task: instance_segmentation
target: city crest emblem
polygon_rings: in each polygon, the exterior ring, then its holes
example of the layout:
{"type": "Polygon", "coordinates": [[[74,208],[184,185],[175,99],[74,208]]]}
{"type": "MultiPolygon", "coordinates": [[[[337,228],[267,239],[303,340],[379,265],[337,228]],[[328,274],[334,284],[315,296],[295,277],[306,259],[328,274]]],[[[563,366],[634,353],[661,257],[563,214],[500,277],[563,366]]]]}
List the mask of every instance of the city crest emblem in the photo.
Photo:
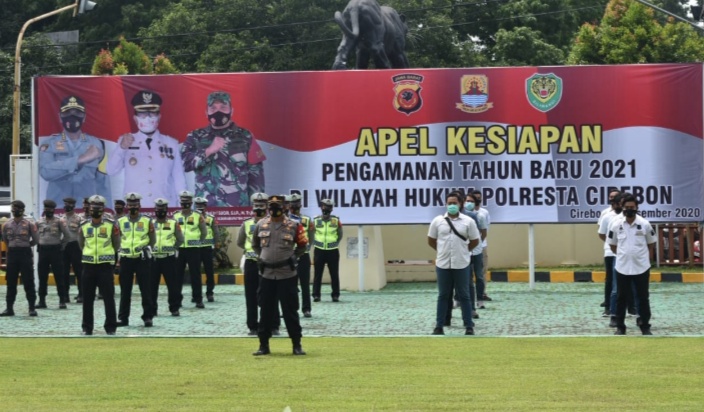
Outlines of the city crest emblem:
{"type": "Polygon", "coordinates": [[[393,89],[395,93],[393,104],[397,111],[404,113],[408,116],[412,113],[418,111],[422,106],[422,98],[420,94],[422,89],[421,84],[423,80],[423,76],[412,74],[402,74],[391,77],[394,83],[394,87],[393,89]]]}
{"type": "Polygon", "coordinates": [[[552,73],[548,74],[535,74],[526,80],[526,93],[529,103],[536,109],[542,112],[546,112],[557,106],[561,99],[563,86],[561,78],[552,73]]]}
{"type": "Polygon", "coordinates": [[[457,103],[456,108],[466,113],[479,113],[484,112],[493,107],[493,103],[488,102],[489,96],[489,84],[487,76],[483,75],[466,75],[461,77],[461,99],[462,103],[457,103]]]}

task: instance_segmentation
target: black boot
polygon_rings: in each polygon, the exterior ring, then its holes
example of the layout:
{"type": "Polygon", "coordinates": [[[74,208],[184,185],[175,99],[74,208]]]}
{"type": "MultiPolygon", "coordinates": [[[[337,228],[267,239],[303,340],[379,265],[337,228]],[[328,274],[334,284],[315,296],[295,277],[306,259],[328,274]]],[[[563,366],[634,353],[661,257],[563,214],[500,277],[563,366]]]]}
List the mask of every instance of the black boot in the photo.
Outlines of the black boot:
{"type": "Polygon", "coordinates": [[[37,304],[35,308],[38,309],[46,309],[47,307],[45,297],[40,297],[39,299],[39,303],[37,304]]]}
{"type": "Polygon", "coordinates": [[[31,304],[30,303],[28,312],[29,316],[34,317],[38,316],[38,315],[35,309],[37,309],[36,308],[34,304],[31,304]]]}
{"type": "Polygon", "coordinates": [[[266,355],[270,354],[270,351],[268,339],[266,340],[260,338],[260,344],[259,349],[255,352],[251,353],[255,356],[259,356],[266,355]]]}
{"type": "Polygon", "coordinates": [[[14,316],[15,314],[13,309],[13,305],[7,305],[7,306],[6,310],[1,313],[0,312],[0,316],[4,317],[9,316],[14,316]]]}

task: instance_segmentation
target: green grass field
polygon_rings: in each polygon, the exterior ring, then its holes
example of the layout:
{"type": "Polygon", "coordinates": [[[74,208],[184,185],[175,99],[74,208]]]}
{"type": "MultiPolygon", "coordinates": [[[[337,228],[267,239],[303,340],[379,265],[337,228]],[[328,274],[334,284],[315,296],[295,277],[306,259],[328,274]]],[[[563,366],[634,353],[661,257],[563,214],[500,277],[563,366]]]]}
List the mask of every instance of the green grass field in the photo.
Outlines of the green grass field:
{"type": "Polygon", "coordinates": [[[257,339],[235,338],[94,338],[0,339],[0,365],[1,407],[3,411],[83,410],[210,411],[282,411],[288,406],[293,411],[323,411],[532,410],[634,410],[700,411],[704,402],[704,338],[648,338],[633,336],[596,338],[483,338],[479,337],[375,338],[304,338],[305,357],[292,357],[289,339],[272,339],[272,356],[254,357],[249,354],[258,347],[257,339]]]}

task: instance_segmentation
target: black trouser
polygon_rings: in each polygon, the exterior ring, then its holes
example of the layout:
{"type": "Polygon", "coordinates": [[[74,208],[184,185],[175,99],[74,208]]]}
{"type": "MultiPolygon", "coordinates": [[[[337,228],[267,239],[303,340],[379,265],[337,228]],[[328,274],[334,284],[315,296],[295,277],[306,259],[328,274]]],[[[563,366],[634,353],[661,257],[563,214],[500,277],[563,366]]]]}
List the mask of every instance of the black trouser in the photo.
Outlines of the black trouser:
{"type": "Polygon", "coordinates": [[[334,298],[338,298],[340,294],[339,271],[339,249],[335,249],[325,250],[317,248],[314,248],[314,277],[313,298],[321,298],[321,290],[322,278],[325,265],[327,264],[330,275],[332,292],[331,295],[334,298]]]}
{"type": "Polygon", "coordinates": [[[191,287],[192,291],[192,295],[196,303],[202,303],[202,283],[200,271],[200,248],[195,247],[183,248],[179,248],[179,254],[177,264],[177,277],[179,278],[180,286],[179,290],[182,290],[184,276],[185,274],[185,266],[188,265],[191,287]]]}
{"type": "Polygon", "coordinates": [[[297,274],[301,290],[302,306],[302,312],[311,311],[311,303],[310,280],[310,272],[311,262],[309,253],[305,253],[298,259],[297,274]]]}
{"type": "Polygon", "coordinates": [[[48,279],[50,268],[54,276],[57,292],[60,303],[68,302],[65,297],[66,286],[63,277],[63,256],[60,243],[57,245],[38,245],[38,276],[39,284],[38,293],[40,300],[44,300],[48,292],[48,279]]]}
{"type": "MultiPolygon", "coordinates": [[[[251,330],[258,330],[258,321],[259,301],[258,297],[259,281],[260,277],[257,262],[246,258],[244,268],[244,282],[245,296],[247,315],[247,327],[251,330]]],[[[279,308],[277,305],[274,316],[272,321],[273,329],[279,329],[280,325],[280,315],[279,308]]]]}
{"type": "Polygon", "coordinates": [[[70,284],[70,272],[72,267],[75,276],[78,292],[78,296],[82,296],[81,278],[83,271],[83,264],[81,260],[82,252],[77,241],[73,241],[67,243],[64,249],[63,260],[63,275],[65,287],[64,297],[68,303],[70,284]]]}
{"type": "Polygon", "coordinates": [[[275,280],[259,277],[259,284],[258,297],[261,308],[258,329],[258,335],[261,345],[267,345],[271,335],[271,331],[275,327],[272,323],[277,314],[278,302],[280,302],[287,331],[294,345],[300,345],[302,333],[298,312],[299,306],[297,286],[297,275],[290,278],[275,280]]]}
{"type": "Polygon", "coordinates": [[[140,290],[143,310],[142,319],[144,320],[153,319],[154,311],[150,289],[151,283],[150,279],[151,275],[150,260],[139,257],[135,258],[121,257],[119,278],[120,288],[120,302],[118,315],[118,319],[123,322],[129,322],[132,290],[135,276],[140,290]]]}
{"type": "Polygon", "coordinates": [[[16,300],[18,279],[21,278],[30,310],[34,310],[36,297],[34,280],[33,265],[33,255],[31,247],[10,247],[7,251],[6,279],[7,287],[6,301],[8,309],[12,308],[16,300]]]}
{"type": "Polygon", "coordinates": [[[614,266],[615,256],[608,256],[604,258],[605,272],[604,298],[605,310],[609,313],[610,299],[613,284],[614,266]]]}
{"type": "Polygon", "coordinates": [[[84,299],[82,304],[83,308],[82,327],[85,332],[93,332],[94,322],[94,304],[97,287],[102,295],[105,309],[105,317],[104,328],[106,332],[115,332],[117,324],[114,294],[115,294],[114,284],[113,263],[93,264],[83,263],[82,284],[83,290],[82,295],[84,299]]]}
{"type": "Polygon", "coordinates": [[[635,286],[635,294],[638,298],[639,316],[641,320],[641,324],[640,328],[643,330],[651,328],[649,322],[651,316],[651,312],[649,300],[649,292],[650,270],[638,275],[624,275],[615,270],[615,274],[617,277],[617,306],[616,311],[617,329],[625,331],[625,316],[628,304],[628,291],[635,286]]]}
{"type": "Polygon", "coordinates": [[[150,288],[152,299],[152,303],[154,307],[154,313],[156,314],[158,307],[158,296],[161,277],[163,275],[167,287],[169,311],[173,312],[179,309],[182,297],[181,293],[182,279],[179,284],[176,274],[176,256],[168,256],[166,257],[159,257],[151,264],[152,270],[152,274],[151,279],[152,283],[150,288]]]}
{"type": "Polygon", "coordinates": [[[213,295],[215,284],[214,274],[213,257],[213,248],[209,246],[200,248],[200,257],[201,261],[206,277],[206,296],[213,295]]]}

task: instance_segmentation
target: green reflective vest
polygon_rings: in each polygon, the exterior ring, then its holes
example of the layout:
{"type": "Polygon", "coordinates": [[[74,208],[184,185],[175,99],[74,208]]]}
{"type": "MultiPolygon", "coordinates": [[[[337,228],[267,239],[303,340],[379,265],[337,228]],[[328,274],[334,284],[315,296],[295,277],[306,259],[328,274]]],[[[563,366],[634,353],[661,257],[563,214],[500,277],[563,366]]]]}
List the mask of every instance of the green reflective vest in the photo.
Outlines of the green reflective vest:
{"type": "Polygon", "coordinates": [[[244,221],[241,230],[244,230],[246,236],[244,248],[244,253],[245,259],[253,260],[257,261],[257,256],[252,247],[253,232],[256,225],[254,218],[247,219],[249,220],[244,221]]]}
{"type": "Polygon", "coordinates": [[[153,252],[153,255],[157,257],[163,257],[175,255],[175,250],[176,238],[175,233],[177,224],[176,220],[167,218],[165,222],[161,223],[157,221],[154,222],[156,240],[153,252]]]}
{"type": "Polygon", "coordinates": [[[132,222],[128,216],[124,216],[118,219],[118,223],[121,233],[121,245],[119,253],[122,257],[136,258],[135,257],[140,257],[142,248],[149,245],[149,231],[151,219],[145,215],[140,215],[137,221],[132,222]]]}
{"type": "Polygon", "coordinates": [[[336,216],[331,215],[329,220],[325,221],[321,216],[317,216],[314,221],[315,225],[315,234],[314,247],[325,250],[337,249],[339,246],[338,232],[339,220],[336,216]]]}
{"type": "Polygon", "coordinates": [[[174,219],[177,220],[182,230],[184,238],[184,243],[180,246],[183,248],[201,247],[201,243],[200,239],[201,235],[200,228],[200,222],[201,216],[198,212],[193,212],[189,215],[185,216],[182,211],[179,211],[174,214],[174,219]]]}
{"type": "Polygon", "coordinates": [[[201,247],[211,246],[215,246],[213,226],[215,220],[214,216],[206,213],[204,217],[205,221],[207,230],[205,239],[202,242],[201,247]]]}
{"type": "Polygon", "coordinates": [[[107,220],[103,220],[98,227],[93,226],[90,220],[84,222],[80,229],[82,231],[85,241],[82,253],[82,262],[92,264],[101,264],[106,263],[115,264],[115,251],[112,244],[112,234],[114,227],[113,221],[107,220]]]}

